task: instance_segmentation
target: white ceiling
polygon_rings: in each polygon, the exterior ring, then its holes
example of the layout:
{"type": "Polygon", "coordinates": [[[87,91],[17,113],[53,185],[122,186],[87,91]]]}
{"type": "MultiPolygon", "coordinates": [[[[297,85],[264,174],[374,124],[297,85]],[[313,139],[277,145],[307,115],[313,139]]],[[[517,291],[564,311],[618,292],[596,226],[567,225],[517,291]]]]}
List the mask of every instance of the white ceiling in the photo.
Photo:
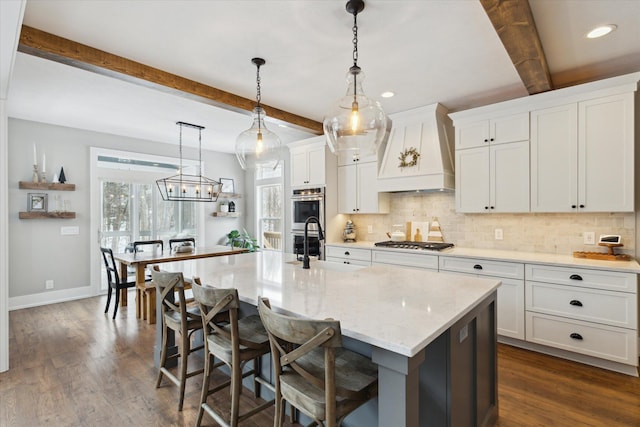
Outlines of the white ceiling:
{"type": "MultiPolygon", "coordinates": [[[[344,77],[352,62],[352,16],[345,11],[345,0],[250,1],[140,0],[121,1],[27,0],[23,24],[251,99],[255,98],[255,68],[249,60],[258,55],[268,62],[261,70],[262,100],[265,104],[318,121],[346,88],[344,77]]],[[[437,102],[454,111],[528,95],[483,8],[478,0],[427,0],[423,1],[367,0],[365,9],[359,16],[359,64],[366,73],[365,93],[381,102],[387,114],[437,102]],[[382,100],[380,94],[389,89],[397,96],[382,100]]],[[[177,120],[205,126],[203,148],[232,153],[236,136],[251,125],[249,116],[21,53],[17,55],[8,96],[8,116],[156,141],[177,143],[177,120]]],[[[529,0],[554,82],[558,86],[640,71],[640,0],[529,0]],[[594,25],[616,23],[619,29],[603,39],[587,40],[584,36],[594,25]]],[[[269,127],[286,143],[312,134],[270,123],[269,127]]]]}

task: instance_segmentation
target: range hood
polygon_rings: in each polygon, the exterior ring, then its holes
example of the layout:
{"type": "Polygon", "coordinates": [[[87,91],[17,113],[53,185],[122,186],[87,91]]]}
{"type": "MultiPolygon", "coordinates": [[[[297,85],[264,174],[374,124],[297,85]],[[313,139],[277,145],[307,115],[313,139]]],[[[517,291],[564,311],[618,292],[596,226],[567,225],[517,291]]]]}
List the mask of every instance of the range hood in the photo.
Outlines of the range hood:
{"type": "Polygon", "coordinates": [[[455,182],[453,149],[454,137],[452,121],[448,116],[448,110],[440,104],[430,105],[391,115],[392,126],[378,170],[378,192],[438,191],[453,190],[455,186],[455,182]]]}

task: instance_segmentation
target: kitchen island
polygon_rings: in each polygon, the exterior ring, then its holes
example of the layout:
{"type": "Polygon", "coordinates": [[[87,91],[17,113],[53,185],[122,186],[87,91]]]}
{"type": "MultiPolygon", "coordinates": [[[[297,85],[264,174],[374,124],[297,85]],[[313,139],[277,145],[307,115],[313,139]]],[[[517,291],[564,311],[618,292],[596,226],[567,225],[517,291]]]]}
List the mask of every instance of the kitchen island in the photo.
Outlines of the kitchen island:
{"type": "Polygon", "coordinates": [[[497,416],[496,361],[496,291],[499,281],[387,266],[359,267],[312,260],[310,270],[304,270],[293,254],[274,252],[259,252],[195,261],[191,272],[200,276],[206,285],[228,288],[237,288],[241,299],[249,309],[255,308],[259,296],[268,297],[274,309],[287,314],[317,319],[332,318],[340,321],[346,346],[370,357],[379,367],[379,396],[346,419],[344,426],[412,426],[489,425],[497,416]]]}

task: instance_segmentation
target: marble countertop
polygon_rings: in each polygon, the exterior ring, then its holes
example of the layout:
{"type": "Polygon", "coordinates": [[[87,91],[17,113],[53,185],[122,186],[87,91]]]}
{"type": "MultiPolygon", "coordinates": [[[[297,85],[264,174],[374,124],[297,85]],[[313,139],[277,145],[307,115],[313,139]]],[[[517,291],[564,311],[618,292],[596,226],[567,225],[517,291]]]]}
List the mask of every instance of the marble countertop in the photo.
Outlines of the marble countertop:
{"type": "MultiPolygon", "coordinates": [[[[374,242],[358,242],[350,243],[339,242],[335,243],[327,243],[329,246],[352,247],[390,251],[401,251],[409,253],[431,255],[473,258],[479,258],[489,260],[518,262],[534,264],[554,264],[560,266],[590,268],[603,270],[636,273],[640,273],[640,265],[636,260],[626,261],[618,261],[598,260],[572,257],[572,255],[512,251],[489,249],[465,248],[455,247],[441,251],[435,251],[376,247],[374,242]]],[[[598,247],[603,252],[605,252],[604,248],[598,247]]]]}
{"type": "Polygon", "coordinates": [[[243,301],[256,305],[259,296],[267,297],[275,309],[288,314],[318,319],[332,318],[340,321],[343,335],[406,356],[415,355],[498,288],[500,280],[472,277],[389,266],[376,266],[364,267],[312,260],[310,270],[304,270],[293,254],[266,251],[205,259],[193,261],[185,276],[199,275],[204,284],[218,287],[237,288],[243,301]]]}

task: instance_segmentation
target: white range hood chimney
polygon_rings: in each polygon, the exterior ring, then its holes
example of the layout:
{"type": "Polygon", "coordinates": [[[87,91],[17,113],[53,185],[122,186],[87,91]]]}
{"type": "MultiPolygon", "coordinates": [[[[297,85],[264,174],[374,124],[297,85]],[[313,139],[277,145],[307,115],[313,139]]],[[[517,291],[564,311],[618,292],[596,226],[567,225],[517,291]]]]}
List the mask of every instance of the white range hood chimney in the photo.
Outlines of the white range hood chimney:
{"type": "Polygon", "coordinates": [[[430,105],[391,115],[392,125],[383,158],[379,166],[378,179],[378,188],[379,192],[434,191],[453,190],[455,186],[454,159],[452,150],[454,135],[452,123],[446,108],[439,104],[430,105]]]}

